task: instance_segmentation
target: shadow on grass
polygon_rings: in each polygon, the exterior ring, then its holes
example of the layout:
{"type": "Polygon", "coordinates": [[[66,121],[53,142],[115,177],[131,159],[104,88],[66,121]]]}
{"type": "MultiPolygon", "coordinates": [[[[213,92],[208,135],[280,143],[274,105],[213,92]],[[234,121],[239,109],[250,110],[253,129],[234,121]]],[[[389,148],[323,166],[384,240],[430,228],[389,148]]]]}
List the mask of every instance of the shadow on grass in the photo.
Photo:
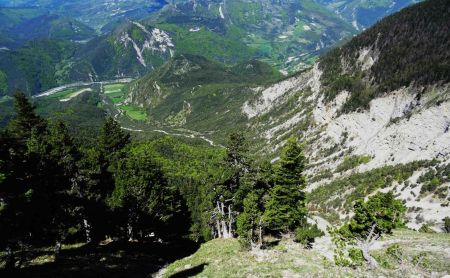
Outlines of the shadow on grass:
{"type": "Polygon", "coordinates": [[[267,242],[264,244],[263,249],[270,249],[275,247],[278,246],[281,241],[281,239],[275,239],[277,240],[272,240],[267,242]]]}
{"type": "Polygon", "coordinates": [[[123,277],[149,277],[163,267],[164,265],[187,256],[195,252],[199,246],[195,243],[186,240],[168,244],[160,243],[152,243],[114,242],[104,246],[98,245],[87,245],[79,248],[62,251],[60,259],[56,262],[49,262],[38,265],[29,266],[18,270],[10,271],[0,270],[0,277],[4,278],[9,277],[75,277],[79,278],[84,277],[106,277],[110,278],[123,277]]]}
{"type": "Polygon", "coordinates": [[[185,278],[194,276],[202,272],[203,272],[204,268],[208,265],[207,263],[203,263],[201,264],[196,266],[179,272],[174,274],[169,277],[172,278],[185,278]]]}

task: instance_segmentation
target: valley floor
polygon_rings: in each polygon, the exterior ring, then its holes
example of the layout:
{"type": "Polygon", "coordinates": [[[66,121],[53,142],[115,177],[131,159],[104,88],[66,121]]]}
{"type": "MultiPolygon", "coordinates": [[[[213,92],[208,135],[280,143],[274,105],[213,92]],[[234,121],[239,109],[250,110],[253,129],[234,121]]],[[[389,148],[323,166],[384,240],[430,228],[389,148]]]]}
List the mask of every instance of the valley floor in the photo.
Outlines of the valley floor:
{"type": "Polygon", "coordinates": [[[156,277],[284,277],[443,277],[450,274],[450,234],[431,234],[421,233],[409,230],[397,230],[393,235],[384,237],[376,247],[372,254],[379,262],[381,266],[376,271],[363,267],[353,268],[336,266],[333,261],[324,257],[324,244],[329,243],[332,249],[331,242],[325,238],[319,240],[319,246],[315,246],[312,250],[308,250],[288,239],[284,239],[271,249],[247,251],[243,250],[237,239],[221,240],[214,240],[203,244],[195,254],[175,262],[169,265],[158,273],[156,277]],[[402,259],[395,263],[387,259],[386,248],[397,242],[403,250],[402,259]]]}

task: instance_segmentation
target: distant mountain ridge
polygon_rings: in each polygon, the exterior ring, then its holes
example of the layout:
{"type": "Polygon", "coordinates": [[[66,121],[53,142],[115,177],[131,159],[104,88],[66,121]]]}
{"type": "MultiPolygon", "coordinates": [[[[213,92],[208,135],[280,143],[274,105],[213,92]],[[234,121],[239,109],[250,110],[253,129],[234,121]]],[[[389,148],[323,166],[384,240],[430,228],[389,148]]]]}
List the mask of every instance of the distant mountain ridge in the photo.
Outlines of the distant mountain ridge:
{"type": "Polygon", "coordinates": [[[420,0],[402,0],[390,1],[368,0],[347,0],[343,1],[331,0],[318,0],[317,2],[321,3],[353,25],[358,30],[364,30],[372,25],[382,18],[391,14],[409,5],[420,2],[420,0]]]}
{"type": "MultiPolygon", "coordinates": [[[[127,77],[137,78],[158,68],[176,54],[204,55],[207,59],[230,65],[234,65],[255,59],[268,63],[285,74],[310,67],[319,55],[357,32],[356,28],[340,13],[336,14],[331,1],[317,3],[312,0],[266,1],[167,1],[149,1],[131,0],[123,2],[117,8],[114,1],[104,0],[97,6],[91,1],[78,1],[70,2],[57,0],[49,1],[34,0],[30,1],[3,1],[0,5],[9,4],[15,8],[0,8],[0,43],[0,58],[4,60],[0,68],[8,85],[0,94],[11,93],[16,89],[21,89],[32,95],[56,86],[79,81],[106,80],[127,77]],[[43,58],[44,48],[53,49],[54,40],[61,40],[68,46],[49,56],[66,58],[60,60],[43,58]],[[42,60],[43,65],[20,62],[26,57],[32,60],[42,60]],[[32,80],[44,75],[46,79],[38,81],[32,80]],[[39,40],[39,42],[25,44],[29,40],[39,40]],[[47,69],[45,74],[39,73],[41,68],[47,69]],[[16,61],[19,65],[9,63],[16,61]],[[37,57],[31,57],[34,52],[37,57]]],[[[365,2],[359,4],[355,6],[374,6],[365,2]]],[[[387,1],[379,4],[384,7],[393,1],[387,1]]],[[[395,4],[390,9],[395,11],[395,4]]]]}
{"type": "Polygon", "coordinates": [[[98,31],[102,30],[106,32],[110,31],[109,25],[119,20],[126,18],[136,20],[142,19],[150,15],[161,8],[167,3],[163,0],[123,0],[119,1],[109,0],[75,0],[71,1],[59,0],[7,0],[0,0],[0,7],[39,9],[52,14],[56,14],[76,19],[89,27],[98,31]]]}

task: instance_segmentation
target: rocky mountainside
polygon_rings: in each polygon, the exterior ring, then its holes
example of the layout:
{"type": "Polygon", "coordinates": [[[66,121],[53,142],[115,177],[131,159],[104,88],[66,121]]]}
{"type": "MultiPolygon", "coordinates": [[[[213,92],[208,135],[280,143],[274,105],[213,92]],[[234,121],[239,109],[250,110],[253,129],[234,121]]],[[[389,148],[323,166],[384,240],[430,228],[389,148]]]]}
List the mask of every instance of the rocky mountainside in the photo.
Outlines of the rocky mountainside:
{"type": "Polygon", "coordinates": [[[172,37],[166,31],[150,26],[145,26],[138,22],[128,20],[116,28],[112,33],[95,39],[80,47],[78,53],[78,59],[81,63],[88,62],[92,67],[92,78],[96,80],[103,80],[126,76],[138,77],[160,66],[171,57],[175,54],[175,46],[172,37]]]}
{"type": "Polygon", "coordinates": [[[167,32],[153,27],[147,27],[137,22],[131,21],[126,21],[116,28],[111,34],[98,37],[86,43],[78,43],[57,38],[41,39],[32,40],[17,49],[0,49],[0,72],[4,73],[6,77],[7,88],[4,92],[0,89],[0,94],[12,93],[16,89],[20,89],[33,95],[58,86],[77,81],[92,81],[116,79],[126,77],[138,77],[160,66],[174,55],[175,46],[171,37],[167,32]]]}
{"type": "MultiPolygon", "coordinates": [[[[170,107],[170,115],[159,125],[192,129],[220,142],[225,129],[240,127],[245,129],[254,141],[253,147],[257,155],[264,158],[270,153],[275,160],[278,150],[290,135],[300,136],[308,145],[311,205],[328,217],[337,221],[347,215],[352,200],[382,190],[394,188],[401,198],[405,199],[409,208],[410,225],[416,226],[427,221],[434,223],[450,213],[449,202],[450,132],[449,41],[448,22],[450,6],[446,0],[434,0],[415,5],[385,19],[349,42],[320,58],[313,68],[302,72],[271,85],[243,86],[239,90],[221,89],[213,93],[209,90],[202,93],[203,100],[195,97],[207,85],[191,84],[175,97],[179,105],[170,107]],[[201,122],[199,116],[210,110],[215,111],[215,115],[208,112],[201,122]],[[220,103],[206,100],[220,97],[220,103]],[[192,99],[196,99],[199,104],[191,106],[192,99]],[[220,119],[220,123],[234,123],[218,125],[215,119],[220,119]],[[171,123],[172,118],[183,119],[171,123]]],[[[158,97],[165,98],[164,85],[151,76],[130,85],[128,99],[143,107],[148,107],[148,111],[158,111],[167,107],[164,101],[154,102],[158,97]]],[[[197,73],[196,66],[186,66],[182,63],[183,75],[197,73]]]]}

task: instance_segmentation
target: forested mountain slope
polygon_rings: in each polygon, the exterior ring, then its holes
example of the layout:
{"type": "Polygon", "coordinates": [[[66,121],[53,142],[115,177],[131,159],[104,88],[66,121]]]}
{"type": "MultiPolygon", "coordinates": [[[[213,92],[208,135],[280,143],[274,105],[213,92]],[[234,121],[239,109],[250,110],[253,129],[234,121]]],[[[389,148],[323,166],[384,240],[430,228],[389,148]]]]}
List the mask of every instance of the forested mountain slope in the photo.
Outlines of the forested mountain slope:
{"type": "Polygon", "coordinates": [[[7,87],[4,91],[0,89],[0,93],[11,95],[16,89],[20,89],[30,94],[34,95],[55,87],[74,82],[85,81],[94,81],[116,79],[126,77],[138,77],[158,67],[174,55],[175,47],[171,37],[165,32],[157,28],[146,27],[137,22],[126,21],[121,24],[110,34],[97,37],[86,43],[80,43],[58,39],[39,39],[31,40],[17,49],[6,49],[0,50],[0,69],[5,75],[7,87]]]}
{"type": "Polygon", "coordinates": [[[196,52],[192,54],[205,55],[209,58],[224,62],[229,62],[230,58],[227,53],[215,52],[210,53],[212,49],[207,40],[218,40],[217,35],[229,40],[238,42],[244,46],[241,51],[234,51],[234,55],[247,50],[254,57],[261,58],[280,69],[291,71],[311,64],[315,57],[343,38],[349,37],[357,31],[352,26],[321,5],[309,0],[295,1],[224,1],[212,0],[210,1],[171,1],[169,5],[156,14],[152,20],[159,23],[164,23],[164,27],[179,32],[183,32],[184,36],[177,38],[181,46],[188,50],[196,52]],[[201,38],[203,43],[193,46],[194,38],[201,38]]]}
{"type": "Polygon", "coordinates": [[[216,138],[220,137],[224,138],[228,132],[234,128],[238,122],[242,125],[247,121],[240,111],[240,105],[249,97],[253,87],[259,84],[265,84],[280,78],[280,74],[269,65],[255,60],[232,67],[208,60],[201,56],[189,55],[181,55],[175,57],[158,70],[132,83],[126,88],[126,102],[146,109],[149,123],[160,128],[182,128],[201,131],[216,138]],[[234,121],[229,121],[230,117],[234,121]]]}
{"type": "MultiPolygon", "coordinates": [[[[424,2],[403,10],[385,19],[346,44],[321,57],[314,67],[272,85],[246,86],[237,91],[229,89],[205,94],[207,98],[220,98],[221,102],[205,102],[201,105],[191,106],[191,99],[208,86],[191,84],[189,93],[173,95],[165,102],[166,93],[164,84],[151,77],[139,80],[130,87],[128,99],[136,104],[147,108],[150,113],[155,112],[161,126],[187,128],[205,134],[220,143],[224,130],[241,127],[255,140],[253,146],[258,156],[265,157],[268,153],[274,158],[287,138],[292,135],[298,136],[306,142],[310,163],[310,191],[324,184],[319,191],[313,192],[313,203],[321,202],[321,208],[333,208],[337,214],[347,209],[345,203],[350,203],[357,196],[366,195],[384,187],[395,186],[404,199],[410,200],[409,207],[421,207],[426,220],[436,221],[449,210],[447,206],[439,206],[449,202],[447,173],[450,153],[449,51],[449,41],[448,22],[450,6],[448,1],[437,0],[424,2]],[[408,172],[406,176],[388,181],[383,180],[399,172],[408,172]],[[439,182],[429,188],[428,183],[436,175],[439,182]],[[380,180],[367,180],[366,175],[377,176],[380,180]],[[210,110],[215,111],[215,115],[206,113],[210,110]],[[174,107],[167,103],[180,103],[174,107]],[[435,160],[432,162],[418,162],[423,160],[435,160]],[[212,116],[200,118],[205,113],[212,116]],[[340,194],[338,198],[333,199],[334,194],[340,194]],[[366,187],[361,183],[374,184],[366,187]],[[354,176],[358,172],[367,173],[354,176]],[[349,202],[341,202],[346,197],[349,202]]],[[[183,74],[195,76],[196,72],[193,67],[178,67],[184,70],[183,74]]],[[[411,217],[423,214],[416,211],[411,217]]]]}
{"type": "Polygon", "coordinates": [[[91,28],[84,24],[72,18],[55,14],[51,14],[39,7],[17,8],[5,8],[0,6],[0,33],[2,38],[0,38],[0,47],[15,48],[22,45],[27,42],[34,39],[62,39],[70,41],[81,41],[90,39],[96,36],[96,32],[91,28]]]}
{"type": "MultiPolygon", "coordinates": [[[[194,1],[173,1],[153,17],[143,21],[123,20],[107,25],[113,31],[86,42],[47,38],[33,39],[14,49],[0,48],[0,277],[150,277],[222,276],[227,277],[304,277],[407,277],[411,276],[442,277],[450,273],[450,130],[449,29],[450,2],[446,0],[426,0],[390,16],[314,61],[314,56],[285,63],[283,53],[309,51],[313,39],[336,41],[345,25],[344,13],[333,14],[313,1],[232,1],[198,0],[194,1]],[[312,66],[290,75],[279,71],[300,68],[311,62],[312,66]],[[10,93],[18,86],[28,93],[10,93]],[[307,32],[317,34],[303,41],[307,32]],[[208,44],[198,43],[208,37],[208,44]]],[[[56,7],[64,7],[65,1],[51,1],[56,7]]],[[[326,50],[320,44],[314,55],[326,50]]]]}

